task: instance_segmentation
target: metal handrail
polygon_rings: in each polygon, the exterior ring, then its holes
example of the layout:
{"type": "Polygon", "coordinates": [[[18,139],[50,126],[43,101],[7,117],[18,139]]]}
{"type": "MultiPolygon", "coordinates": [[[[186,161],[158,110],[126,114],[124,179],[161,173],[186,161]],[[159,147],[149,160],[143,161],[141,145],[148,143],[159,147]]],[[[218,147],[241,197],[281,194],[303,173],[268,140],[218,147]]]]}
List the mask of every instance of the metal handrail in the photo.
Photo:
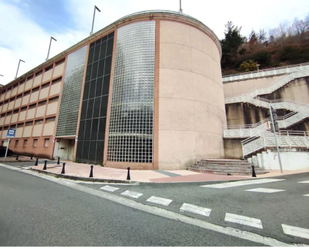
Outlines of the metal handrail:
{"type": "Polygon", "coordinates": [[[309,65],[309,63],[307,62],[305,63],[297,64],[293,65],[277,67],[270,68],[264,69],[262,69],[258,71],[257,70],[248,72],[233,74],[226,75],[222,76],[222,79],[230,77],[240,76],[244,75],[248,75],[254,73],[259,73],[272,71],[277,70],[292,68],[305,66],[309,65]]]}
{"type": "MultiPolygon", "coordinates": [[[[228,130],[233,129],[250,128],[255,128],[260,125],[265,123],[271,119],[269,118],[265,118],[267,119],[264,119],[258,122],[253,124],[237,125],[230,125],[226,126],[227,131],[228,130]]],[[[284,120],[298,113],[296,112],[291,112],[283,116],[278,116],[277,120],[284,120]]]]}

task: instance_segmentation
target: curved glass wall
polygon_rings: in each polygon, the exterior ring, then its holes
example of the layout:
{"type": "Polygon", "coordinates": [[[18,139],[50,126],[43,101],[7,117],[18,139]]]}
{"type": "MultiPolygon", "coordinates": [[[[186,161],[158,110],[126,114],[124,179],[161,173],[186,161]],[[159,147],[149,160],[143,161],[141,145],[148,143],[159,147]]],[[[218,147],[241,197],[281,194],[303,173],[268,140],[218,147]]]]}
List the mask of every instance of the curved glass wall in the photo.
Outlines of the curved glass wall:
{"type": "Polygon", "coordinates": [[[153,134],[153,109],[154,97],[153,93],[154,85],[155,42],[155,21],[145,21],[131,24],[118,29],[116,47],[115,61],[112,92],[111,108],[109,128],[107,160],[119,162],[141,162],[148,163],[152,162],[153,134]]]}

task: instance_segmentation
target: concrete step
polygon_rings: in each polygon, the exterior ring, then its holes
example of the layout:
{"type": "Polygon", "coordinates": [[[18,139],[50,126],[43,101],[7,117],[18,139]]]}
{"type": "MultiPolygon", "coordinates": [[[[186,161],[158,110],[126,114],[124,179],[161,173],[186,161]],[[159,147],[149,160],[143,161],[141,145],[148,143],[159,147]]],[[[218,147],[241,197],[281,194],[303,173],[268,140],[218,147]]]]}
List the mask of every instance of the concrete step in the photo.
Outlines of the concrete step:
{"type": "MultiPolygon", "coordinates": [[[[204,173],[220,174],[227,175],[252,175],[252,169],[251,164],[247,161],[241,160],[219,159],[206,159],[198,162],[190,167],[189,166],[189,170],[204,173]]],[[[255,173],[258,174],[263,174],[267,173],[267,171],[263,169],[256,167],[255,168],[255,173]]]]}

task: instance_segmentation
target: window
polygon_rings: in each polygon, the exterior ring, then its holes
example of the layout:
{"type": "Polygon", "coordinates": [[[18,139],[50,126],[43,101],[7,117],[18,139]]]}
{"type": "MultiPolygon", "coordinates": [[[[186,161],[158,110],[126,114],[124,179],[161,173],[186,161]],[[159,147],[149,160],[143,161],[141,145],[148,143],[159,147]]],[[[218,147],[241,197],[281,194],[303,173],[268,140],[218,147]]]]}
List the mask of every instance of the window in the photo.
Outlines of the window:
{"type": "Polygon", "coordinates": [[[33,147],[36,148],[37,147],[38,139],[34,139],[33,142],[33,147]]]}
{"type": "Polygon", "coordinates": [[[44,143],[44,147],[49,147],[49,138],[45,139],[44,143]]]}
{"type": "Polygon", "coordinates": [[[25,139],[24,142],[23,147],[25,148],[27,145],[27,141],[29,140],[25,139]]]}
{"type": "Polygon", "coordinates": [[[15,140],[15,147],[17,147],[19,143],[19,140],[15,140]]]}

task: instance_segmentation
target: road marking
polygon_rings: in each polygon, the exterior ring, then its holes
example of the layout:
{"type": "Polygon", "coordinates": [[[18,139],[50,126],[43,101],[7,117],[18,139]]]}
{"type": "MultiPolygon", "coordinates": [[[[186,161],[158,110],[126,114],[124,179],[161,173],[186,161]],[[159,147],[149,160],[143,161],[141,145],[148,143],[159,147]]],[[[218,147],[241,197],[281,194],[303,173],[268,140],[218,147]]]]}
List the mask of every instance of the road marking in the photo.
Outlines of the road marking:
{"type": "Polygon", "coordinates": [[[282,224],[282,226],[284,233],[290,235],[303,238],[308,239],[309,239],[309,229],[301,228],[293,226],[289,226],[289,225],[282,224]]]}
{"type": "Polygon", "coordinates": [[[305,194],[307,195],[303,195],[307,197],[308,195],[309,197],[309,194],[305,194]]]}
{"type": "Polygon", "coordinates": [[[237,223],[243,225],[245,225],[258,228],[263,229],[262,223],[260,219],[253,218],[239,215],[228,213],[226,213],[225,220],[225,221],[230,222],[237,223]]]}
{"type": "Polygon", "coordinates": [[[264,188],[256,188],[254,189],[249,189],[244,191],[248,191],[253,192],[270,193],[273,193],[285,191],[285,190],[276,189],[264,188]]]}
{"type": "Polygon", "coordinates": [[[147,202],[150,202],[162,205],[167,206],[172,202],[172,200],[164,198],[157,197],[153,196],[151,196],[148,200],[147,198],[147,202]]]}
{"type": "Polygon", "coordinates": [[[32,176],[41,178],[55,183],[64,186],[69,187],[78,191],[102,198],[131,208],[172,220],[179,221],[191,225],[223,234],[265,245],[273,246],[277,247],[290,246],[309,246],[309,245],[305,244],[289,244],[275,239],[250,232],[237,229],[229,227],[225,227],[217,225],[204,221],[203,221],[160,208],[152,206],[148,206],[137,202],[133,200],[98,190],[83,186],[78,184],[72,180],[57,178],[48,175],[44,175],[40,173],[32,171],[24,171],[20,170],[8,165],[0,164],[0,166],[5,168],[27,174],[32,176]]]}
{"type": "Polygon", "coordinates": [[[109,191],[110,192],[114,192],[119,189],[119,188],[108,186],[106,184],[106,186],[99,188],[102,190],[109,191]]]}
{"type": "Polygon", "coordinates": [[[297,183],[309,183],[309,179],[308,181],[303,181],[297,183]]]}
{"type": "Polygon", "coordinates": [[[124,192],[120,194],[131,197],[136,199],[143,195],[142,193],[135,192],[127,190],[124,192]]]}
{"type": "Polygon", "coordinates": [[[242,181],[230,182],[217,184],[203,185],[199,187],[214,188],[220,188],[218,189],[226,188],[242,186],[256,184],[261,184],[275,182],[283,181],[286,179],[261,179],[257,180],[248,180],[242,181]]]}
{"type": "Polygon", "coordinates": [[[211,212],[211,209],[206,208],[186,203],[183,203],[183,204],[180,209],[181,212],[184,212],[185,211],[201,215],[209,217],[211,212]]]}

